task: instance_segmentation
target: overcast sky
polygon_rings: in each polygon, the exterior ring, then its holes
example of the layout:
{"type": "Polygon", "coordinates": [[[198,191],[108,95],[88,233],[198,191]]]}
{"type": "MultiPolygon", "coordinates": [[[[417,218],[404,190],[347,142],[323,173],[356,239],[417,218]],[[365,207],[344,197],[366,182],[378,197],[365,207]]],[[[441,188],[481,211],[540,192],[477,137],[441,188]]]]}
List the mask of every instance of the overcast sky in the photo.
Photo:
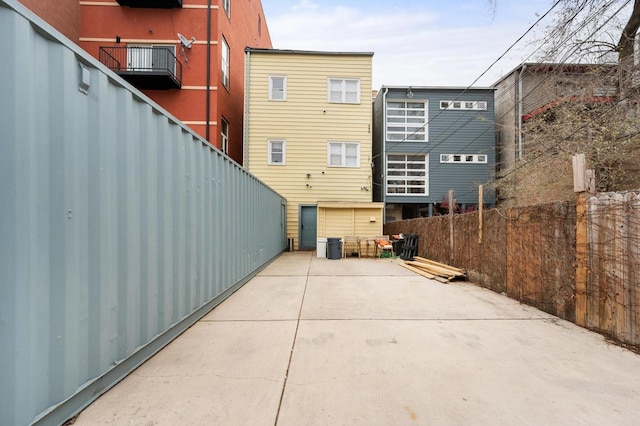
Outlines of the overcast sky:
{"type": "MultiPolygon", "coordinates": [[[[362,51],[373,52],[373,88],[378,89],[382,86],[468,86],[478,77],[524,33],[551,5],[551,0],[497,0],[497,7],[487,0],[261,0],[264,10],[274,48],[283,49],[334,51],[362,51]]],[[[477,82],[474,86],[490,86],[528,57],[533,47],[523,41],[509,54],[477,82]]],[[[539,25],[539,33],[544,25],[539,25]]]]}

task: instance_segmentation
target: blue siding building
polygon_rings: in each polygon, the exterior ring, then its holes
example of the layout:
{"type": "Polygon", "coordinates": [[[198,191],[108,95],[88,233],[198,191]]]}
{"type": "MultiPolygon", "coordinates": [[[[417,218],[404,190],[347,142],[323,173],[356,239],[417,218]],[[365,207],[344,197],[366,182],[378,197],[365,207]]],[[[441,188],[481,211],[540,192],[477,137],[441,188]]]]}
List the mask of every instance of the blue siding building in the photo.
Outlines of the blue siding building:
{"type": "Polygon", "coordinates": [[[493,206],[495,202],[495,193],[489,184],[495,179],[495,141],[494,88],[411,87],[383,87],[374,99],[373,116],[373,191],[374,201],[386,203],[386,221],[398,220],[437,214],[445,210],[448,191],[453,190],[458,211],[476,208],[478,204],[479,185],[484,185],[483,202],[484,206],[493,206]]]}

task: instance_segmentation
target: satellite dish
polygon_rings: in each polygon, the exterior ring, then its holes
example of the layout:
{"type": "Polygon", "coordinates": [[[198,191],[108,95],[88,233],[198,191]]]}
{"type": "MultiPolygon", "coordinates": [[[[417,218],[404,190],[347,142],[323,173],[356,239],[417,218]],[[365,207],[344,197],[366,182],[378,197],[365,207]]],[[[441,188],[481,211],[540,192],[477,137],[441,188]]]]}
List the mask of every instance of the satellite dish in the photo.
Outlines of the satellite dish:
{"type": "Polygon", "coordinates": [[[182,45],[187,48],[191,48],[192,43],[196,40],[195,37],[192,37],[191,40],[189,40],[180,33],[177,33],[178,38],[179,38],[182,45]]]}

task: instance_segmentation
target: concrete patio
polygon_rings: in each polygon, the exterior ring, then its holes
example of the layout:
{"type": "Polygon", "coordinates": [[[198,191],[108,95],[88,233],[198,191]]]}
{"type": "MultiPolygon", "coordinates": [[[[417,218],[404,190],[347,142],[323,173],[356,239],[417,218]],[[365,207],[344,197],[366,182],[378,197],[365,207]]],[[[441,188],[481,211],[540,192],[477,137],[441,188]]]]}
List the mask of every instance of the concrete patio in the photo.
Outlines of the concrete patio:
{"type": "Polygon", "coordinates": [[[399,266],[400,259],[316,259],[313,252],[284,253],[236,293],[81,413],[74,425],[112,424],[117,425],[403,425],[543,425],[637,425],[640,399],[640,356],[607,342],[601,336],[500,295],[464,282],[442,284],[415,274],[399,266]]]}

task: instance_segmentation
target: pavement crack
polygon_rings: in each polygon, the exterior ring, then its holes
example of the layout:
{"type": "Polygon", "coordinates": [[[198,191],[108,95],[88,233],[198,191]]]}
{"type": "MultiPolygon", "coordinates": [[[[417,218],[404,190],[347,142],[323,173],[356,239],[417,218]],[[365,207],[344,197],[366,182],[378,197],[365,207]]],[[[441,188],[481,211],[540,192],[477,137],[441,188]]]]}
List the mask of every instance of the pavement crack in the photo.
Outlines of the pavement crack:
{"type": "Polygon", "coordinates": [[[295,348],[298,333],[301,320],[303,306],[308,286],[311,266],[311,258],[307,269],[306,279],[297,319],[296,326],[293,339],[288,362],[285,375],[277,410],[276,417],[274,422],[274,426],[277,426],[281,410],[285,392],[287,385],[291,364],[293,355],[295,348]]]}

